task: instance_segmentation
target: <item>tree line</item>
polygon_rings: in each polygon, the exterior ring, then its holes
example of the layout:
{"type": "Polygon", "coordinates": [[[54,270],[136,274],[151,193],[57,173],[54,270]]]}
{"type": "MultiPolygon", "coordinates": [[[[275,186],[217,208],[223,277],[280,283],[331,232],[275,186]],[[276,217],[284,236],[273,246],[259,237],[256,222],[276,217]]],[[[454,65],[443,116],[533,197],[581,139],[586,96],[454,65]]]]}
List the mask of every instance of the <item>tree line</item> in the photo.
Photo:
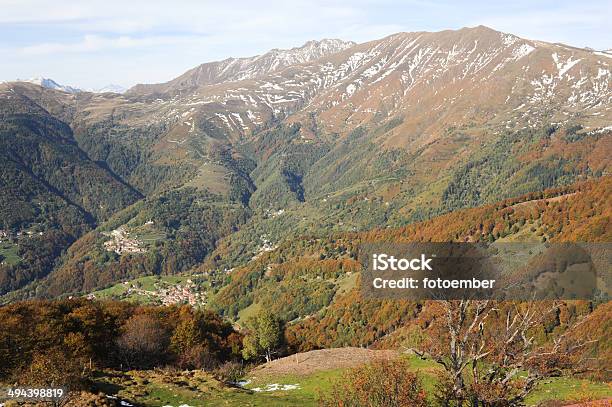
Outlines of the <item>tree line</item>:
{"type": "Polygon", "coordinates": [[[69,384],[73,387],[86,386],[90,375],[97,369],[148,369],[156,367],[171,366],[184,369],[204,368],[212,369],[225,362],[241,360],[242,335],[233,329],[229,323],[211,311],[197,310],[187,306],[143,306],[125,302],[99,302],[80,298],[51,301],[41,300],[16,303],[0,307],[0,381],[44,385],[69,384]]]}

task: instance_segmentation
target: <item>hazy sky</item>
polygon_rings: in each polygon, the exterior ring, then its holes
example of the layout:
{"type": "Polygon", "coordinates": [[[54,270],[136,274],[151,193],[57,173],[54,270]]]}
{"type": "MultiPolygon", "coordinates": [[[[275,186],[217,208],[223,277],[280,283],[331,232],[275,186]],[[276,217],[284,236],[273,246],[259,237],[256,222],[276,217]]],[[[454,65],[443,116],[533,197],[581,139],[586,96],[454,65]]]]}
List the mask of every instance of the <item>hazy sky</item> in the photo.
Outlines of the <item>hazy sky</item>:
{"type": "Polygon", "coordinates": [[[53,78],[60,83],[86,88],[116,83],[127,87],[134,84],[166,81],[201,63],[233,56],[248,56],[262,53],[272,48],[287,48],[298,46],[311,39],[338,38],[360,42],[379,38],[400,31],[438,30],[483,24],[501,31],[513,33],[523,37],[598,49],[612,48],[612,0],[558,1],[521,0],[517,1],[406,0],[402,1],[370,0],[331,1],[301,0],[266,1],[220,0],[175,0],[171,1],[139,0],[0,0],[0,80],[41,76],[53,78]]]}

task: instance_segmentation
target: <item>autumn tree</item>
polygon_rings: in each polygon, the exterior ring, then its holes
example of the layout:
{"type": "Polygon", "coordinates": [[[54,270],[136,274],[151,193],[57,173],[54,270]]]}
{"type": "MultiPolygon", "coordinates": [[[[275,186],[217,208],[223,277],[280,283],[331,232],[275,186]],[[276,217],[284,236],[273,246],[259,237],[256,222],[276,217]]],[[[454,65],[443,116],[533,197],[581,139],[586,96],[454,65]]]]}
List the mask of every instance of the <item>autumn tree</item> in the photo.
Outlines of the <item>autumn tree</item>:
{"type": "Polygon", "coordinates": [[[221,338],[216,334],[213,333],[214,323],[219,321],[208,320],[209,315],[203,313],[190,307],[182,307],[179,312],[179,319],[172,336],[170,340],[170,347],[178,356],[177,362],[179,367],[184,368],[210,368],[217,364],[218,361],[216,349],[220,347],[221,338]]]}
{"type": "Polygon", "coordinates": [[[238,359],[241,351],[242,336],[226,321],[212,311],[198,310],[188,306],[178,307],[139,306],[128,302],[93,301],[81,298],[47,301],[26,301],[0,306],[0,381],[9,382],[26,374],[34,376],[23,383],[33,383],[38,380],[64,377],[62,384],[79,383],[79,377],[85,377],[93,370],[103,368],[117,369],[127,366],[131,368],[148,368],[166,364],[184,368],[211,367],[230,360],[238,359]]]}
{"type": "Polygon", "coordinates": [[[26,384],[31,386],[50,387],[59,387],[68,386],[70,390],[79,389],[83,387],[88,374],[86,367],[82,360],[76,359],[59,349],[54,348],[44,352],[39,352],[35,354],[29,366],[21,371],[16,378],[20,384],[26,384]]]}
{"type": "Polygon", "coordinates": [[[121,336],[117,340],[117,344],[122,358],[128,366],[140,368],[149,368],[163,362],[165,358],[165,352],[168,345],[168,331],[159,323],[159,318],[146,314],[136,314],[126,321],[123,327],[121,336]]]}
{"type": "Polygon", "coordinates": [[[247,323],[248,331],[243,340],[243,357],[248,360],[257,358],[263,356],[268,363],[272,360],[272,356],[280,346],[283,338],[283,328],[280,320],[269,312],[264,311],[254,318],[250,319],[247,323]]]}

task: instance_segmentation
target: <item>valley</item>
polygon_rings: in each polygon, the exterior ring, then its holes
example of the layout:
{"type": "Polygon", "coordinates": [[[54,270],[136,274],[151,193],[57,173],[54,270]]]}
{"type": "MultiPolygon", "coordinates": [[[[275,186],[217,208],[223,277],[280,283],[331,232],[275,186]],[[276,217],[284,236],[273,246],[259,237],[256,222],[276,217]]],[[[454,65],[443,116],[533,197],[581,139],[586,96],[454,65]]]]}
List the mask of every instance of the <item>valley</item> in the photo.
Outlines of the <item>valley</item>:
{"type": "MultiPolygon", "coordinates": [[[[361,244],[386,242],[612,242],[612,53],[523,38],[479,26],[438,32],[404,32],[362,43],[327,38],[290,49],[274,49],[260,55],[204,63],[165,83],[136,85],[123,93],[85,91],[42,81],[0,82],[0,322],[9,329],[0,331],[0,381],[69,378],[72,391],[103,405],[306,405],[324,405],[326,396],[350,391],[346,386],[366,376],[403,367],[415,375],[413,398],[433,404],[451,364],[436,356],[432,338],[451,340],[441,323],[448,317],[440,302],[367,299],[361,294],[361,244]],[[20,358],[8,350],[19,342],[20,358]]],[[[520,344],[518,331],[507,340],[532,359],[501,353],[495,342],[511,320],[532,317],[528,302],[500,302],[472,333],[494,350],[470,362],[473,375],[460,385],[480,395],[490,388],[534,406],[609,398],[612,354],[609,292],[604,289],[594,299],[558,301],[552,313],[522,330],[526,345],[520,344]],[[546,355],[559,353],[561,340],[585,358],[566,353],[551,361],[527,353],[535,348],[546,355]],[[477,370],[510,359],[511,363],[486,375],[477,370]],[[583,336],[590,341],[573,347],[583,336]]],[[[479,303],[463,315],[479,316],[479,303]]],[[[600,287],[612,287],[609,276],[603,275],[600,287]]]]}

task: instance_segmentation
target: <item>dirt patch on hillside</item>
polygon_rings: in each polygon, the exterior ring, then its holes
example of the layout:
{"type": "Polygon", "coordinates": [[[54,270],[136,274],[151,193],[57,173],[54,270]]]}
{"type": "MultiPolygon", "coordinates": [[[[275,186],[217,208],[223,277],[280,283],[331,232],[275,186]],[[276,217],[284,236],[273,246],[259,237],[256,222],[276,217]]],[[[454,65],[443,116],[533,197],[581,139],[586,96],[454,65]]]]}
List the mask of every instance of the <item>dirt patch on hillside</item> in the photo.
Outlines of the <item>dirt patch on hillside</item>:
{"type": "Polygon", "coordinates": [[[302,353],[283,358],[278,359],[260,366],[252,371],[250,375],[259,376],[272,376],[289,374],[304,375],[308,375],[320,371],[354,367],[377,360],[390,360],[399,356],[399,352],[391,350],[375,350],[352,347],[346,347],[344,348],[338,348],[318,350],[302,353]]]}
{"type": "Polygon", "coordinates": [[[541,202],[558,202],[562,200],[570,198],[576,195],[577,193],[575,192],[571,192],[573,193],[569,193],[550,198],[536,199],[518,203],[514,205],[511,206],[514,207],[518,207],[523,206],[530,205],[541,202]]]}

